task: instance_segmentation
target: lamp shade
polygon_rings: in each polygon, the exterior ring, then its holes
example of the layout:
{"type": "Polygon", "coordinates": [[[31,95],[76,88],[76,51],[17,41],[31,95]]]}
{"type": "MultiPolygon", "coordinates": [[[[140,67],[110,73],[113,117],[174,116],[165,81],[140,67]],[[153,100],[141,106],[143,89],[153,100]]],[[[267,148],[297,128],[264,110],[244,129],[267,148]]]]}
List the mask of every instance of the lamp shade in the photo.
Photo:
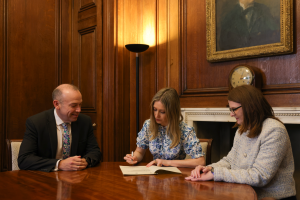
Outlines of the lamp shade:
{"type": "Polygon", "coordinates": [[[145,44],[128,44],[124,46],[128,49],[128,50],[132,52],[139,53],[145,51],[149,48],[149,45],[145,44]]]}

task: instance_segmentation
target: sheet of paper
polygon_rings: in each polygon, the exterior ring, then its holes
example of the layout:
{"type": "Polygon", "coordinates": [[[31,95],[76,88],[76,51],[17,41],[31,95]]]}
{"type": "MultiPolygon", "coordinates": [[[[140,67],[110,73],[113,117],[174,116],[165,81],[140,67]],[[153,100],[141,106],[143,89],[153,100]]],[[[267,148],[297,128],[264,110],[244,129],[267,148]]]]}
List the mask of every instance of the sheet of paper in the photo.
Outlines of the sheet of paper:
{"type": "Polygon", "coordinates": [[[160,173],[158,172],[162,170],[175,173],[181,173],[181,171],[176,167],[164,167],[152,166],[150,167],[149,167],[152,172],[160,173]]]}
{"type": "Polygon", "coordinates": [[[152,174],[156,174],[152,172],[151,172],[148,167],[144,166],[120,166],[121,172],[122,170],[123,175],[135,175],[152,174]]]}
{"type": "Polygon", "coordinates": [[[122,170],[123,175],[145,175],[150,174],[167,173],[181,173],[181,171],[176,167],[162,167],[152,166],[148,168],[149,167],[143,166],[120,166],[121,172],[122,170]]]}

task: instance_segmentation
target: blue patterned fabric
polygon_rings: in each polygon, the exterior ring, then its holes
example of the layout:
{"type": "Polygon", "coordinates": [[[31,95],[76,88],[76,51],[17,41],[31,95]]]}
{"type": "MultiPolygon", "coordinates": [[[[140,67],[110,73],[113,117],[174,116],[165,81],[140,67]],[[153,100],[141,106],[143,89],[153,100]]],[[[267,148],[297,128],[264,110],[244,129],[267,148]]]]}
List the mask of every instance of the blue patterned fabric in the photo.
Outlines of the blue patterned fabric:
{"type": "Polygon", "coordinates": [[[63,123],[61,124],[64,130],[63,139],[63,159],[65,159],[69,157],[70,153],[70,147],[71,149],[70,140],[70,135],[68,129],[68,125],[67,123],[63,123]]]}
{"type": "Polygon", "coordinates": [[[181,135],[179,144],[175,147],[171,149],[170,148],[172,142],[170,138],[166,133],[166,127],[159,125],[158,131],[159,133],[157,137],[150,142],[150,132],[149,128],[150,124],[150,120],[149,119],[145,121],[142,130],[138,133],[137,142],[137,146],[143,149],[149,149],[154,158],[154,159],[177,160],[181,160],[185,159],[187,153],[193,158],[198,158],[204,156],[202,152],[202,147],[201,147],[199,139],[197,138],[193,127],[188,126],[186,123],[182,122],[180,124],[181,135]]]}

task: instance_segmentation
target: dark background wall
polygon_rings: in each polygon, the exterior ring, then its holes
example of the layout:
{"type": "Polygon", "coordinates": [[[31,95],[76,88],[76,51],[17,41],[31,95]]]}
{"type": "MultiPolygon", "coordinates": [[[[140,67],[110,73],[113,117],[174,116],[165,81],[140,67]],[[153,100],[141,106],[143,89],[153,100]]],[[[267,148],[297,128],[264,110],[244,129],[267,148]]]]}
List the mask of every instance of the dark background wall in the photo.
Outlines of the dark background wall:
{"type": "MultiPolygon", "coordinates": [[[[262,91],[273,107],[298,107],[300,102],[300,79],[299,28],[300,0],[293,1],[294,11],[294,54],[215,63],[206,62],[206,1],[192,0],[56,0],[41,1],[37,0],[0,0],[0,129],[0,171],[6,171],[5,139],[23,138],[26,118],[32,115],[52,107],[51,92],[60,83],[72,83],[79,86],[82,92],[84,101],[82,112],[92,117],[96,137],[104,156],[103,161],[121,161],[125,154],[135,149],[136,134],[135,87],[135,55],[124,48],[125,44],[134,43],[146,43],[151,45],[148,50],[140,54],[139,90],[140,108],[139,112],[140,126],[149,117],[150,111],[149,104],[154,94],[163,87],[174,87],[181,96],[181,107],[223,107],[227,105],[226,97],[228,93],[228,74],[237,64],[245,64],[258,68],[263,74],[263,84],[262,91]]],[[[294,146],[299,140],[298,125],[290,125],[294,146]]],[[[144,161],[153,159],[148,152],[144,161]]],[[[230,143],[223,148],[230,149],[230,143]]],[[[297,145],[293,151],[299,152],[297,145]]],[[[297,164],[299,158],[295,156],[297,164]]]]}

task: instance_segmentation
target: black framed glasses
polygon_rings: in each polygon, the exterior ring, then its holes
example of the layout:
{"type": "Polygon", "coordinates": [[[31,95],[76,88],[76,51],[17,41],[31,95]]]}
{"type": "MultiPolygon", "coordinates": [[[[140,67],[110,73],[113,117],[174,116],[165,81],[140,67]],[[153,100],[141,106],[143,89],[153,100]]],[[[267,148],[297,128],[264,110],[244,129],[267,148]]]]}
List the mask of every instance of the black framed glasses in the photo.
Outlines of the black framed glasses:
{"type": "Polygon", "coordinates": [[[230,112],[233,112],[231,113],[235,114],[235,111],[243,106],[240,106],[238,107],[231,109],[233,108],[229,108],[230,112]]]}

